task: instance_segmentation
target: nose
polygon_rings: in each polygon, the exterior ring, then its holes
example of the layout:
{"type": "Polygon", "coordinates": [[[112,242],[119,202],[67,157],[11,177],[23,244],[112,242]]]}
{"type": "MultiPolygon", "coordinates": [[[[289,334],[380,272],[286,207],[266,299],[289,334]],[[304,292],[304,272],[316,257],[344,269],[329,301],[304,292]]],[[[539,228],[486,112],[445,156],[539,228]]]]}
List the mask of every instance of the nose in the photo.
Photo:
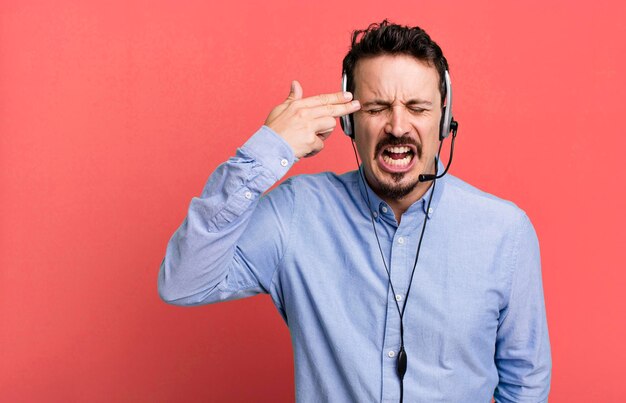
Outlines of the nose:
{"type": "Polygon", "coordinates": [[[405,108],[401,105],[395,105],[390,108],[388,116],[388,120],[385,126],[385,132],[396,137],[401,137],[409,133],[410,127],[407,115],[405,108]]]}

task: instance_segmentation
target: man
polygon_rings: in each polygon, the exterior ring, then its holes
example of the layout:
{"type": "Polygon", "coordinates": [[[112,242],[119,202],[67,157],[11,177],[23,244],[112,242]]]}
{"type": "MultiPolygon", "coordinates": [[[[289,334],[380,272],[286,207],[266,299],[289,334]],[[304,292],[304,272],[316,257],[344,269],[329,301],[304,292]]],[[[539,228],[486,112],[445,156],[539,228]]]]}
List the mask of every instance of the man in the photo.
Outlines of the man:
{"type": "Polygon", "coordinates": [[[294,81],[288,99],[271,111],[263,127],[211,175],[200,197],[192,199],[187,218],[171,239],[159,275],[159,293],[166,302],[182,305],[207,304],[268,292],[290,329],[295,359],[297,401],[362,402],[378,401],[445,402],[487,402],[493,397],[499,402],[545,402],[548,396],[551,364],[536,234],[525,213],[512,204],[480,191],[449,175],[434,179],[444,168],[436,160],[442,136],[442,121],[450,88],[446,81],[447,63],[439,47],[421,28],[398,26],[385,21],[353,34],[352,46],[343,65],[349,92],[302,98],[302,87],[294,81]],[[297,159],[317,154],[341,115],[348,115],[362,169],[341,175],[326,173],[291,178],[266,195],[260,196],[279,180],[297,159]],[[420,181],[420,174],[434,175],[420,181]]]}

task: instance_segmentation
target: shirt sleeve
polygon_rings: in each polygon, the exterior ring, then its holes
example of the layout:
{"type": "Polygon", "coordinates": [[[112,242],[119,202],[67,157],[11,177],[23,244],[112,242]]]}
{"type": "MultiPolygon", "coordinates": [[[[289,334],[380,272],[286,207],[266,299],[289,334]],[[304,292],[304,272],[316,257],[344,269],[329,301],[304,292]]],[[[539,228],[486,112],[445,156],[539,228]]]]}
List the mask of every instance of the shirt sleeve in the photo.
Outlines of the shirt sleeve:
{"type": "Polygon", "coordinates": [[[261,196],[284,175],[296,160],[290,146],[268,127],[264,126],[237,151],[235,156],[219,166],[209,178],[200,196],[192,198],[186,218],[170,239],[158,275],[158,289],[160,297],[166,302],[177,305],[198,305],[240,298],[268,291],[274,271],[282,255],[288,236],[289,221],[292,214],[293,197],[290,183],[284,183],[265,196],[261,196]],[[263,236],[253,240],[246,239],[249,226],[264,229],[263,236]],[[253,245],[242,250],[240,244],[253,245]]]}
{"type": "Polygon", "coordinates": [[[525,213],[521,222],[517,228],[517,234],[512,256],[512,270],[511,285],[508,304],[501,312],[496,342],[495,361],[499,375],[499,382],[494,395],[496,402],[500,403],[517,402],[547,402],[550,385],[551,369],[551,356],[543,292],[539,246],[535,231],[525,213]]]}

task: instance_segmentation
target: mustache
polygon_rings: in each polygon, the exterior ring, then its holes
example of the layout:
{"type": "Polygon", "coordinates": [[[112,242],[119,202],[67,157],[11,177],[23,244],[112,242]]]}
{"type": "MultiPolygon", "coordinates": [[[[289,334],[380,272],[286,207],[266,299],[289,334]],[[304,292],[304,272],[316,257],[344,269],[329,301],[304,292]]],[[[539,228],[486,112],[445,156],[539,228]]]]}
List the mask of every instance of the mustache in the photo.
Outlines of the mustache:
{"type": "Polygon", "coordinates": [[[422,145],[410,136],[404,136],[399,138],[394,136],[389,135],[389,136],[384,138],[376,145],[375,152],[375,156],[380,154],[383,149],[389,146],[414,145],[416,147],[418,159],[422,157],[422,145]]]}

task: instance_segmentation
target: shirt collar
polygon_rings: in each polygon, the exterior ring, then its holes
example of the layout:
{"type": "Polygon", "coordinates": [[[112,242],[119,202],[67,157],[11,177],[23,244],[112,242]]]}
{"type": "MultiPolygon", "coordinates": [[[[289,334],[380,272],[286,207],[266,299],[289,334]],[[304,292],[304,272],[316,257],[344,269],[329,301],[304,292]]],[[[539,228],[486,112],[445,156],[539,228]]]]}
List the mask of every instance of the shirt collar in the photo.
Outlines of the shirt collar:
{"type": "MultiPolygon", "coordinates": [[[[365,179],[361,164],[356,172],[358,179],[358,184],[361,195],[364,201],[364,205],[367,209],[368,195],[371,211],[377,221],[383,216],[395,221],[393,212],[389,205],[376,194],[367,183],[365,179]]],[[[417,211],[421,210],[431,220],[436,212],[446,180],[446,176],[436,180],[434,191],[429,211],[428,203],[430,196],[433,191],[433,185],[435,181],[431,181],[431,185],[422,197],[410,206],[404,214],[412,214],[417,211]]],[[[442,173],[445,169],[439,159],[437,165],[437,174],[442,173]]],[[[367,210],[363,212],[369,216],[370,213],[367,210]]]]}

